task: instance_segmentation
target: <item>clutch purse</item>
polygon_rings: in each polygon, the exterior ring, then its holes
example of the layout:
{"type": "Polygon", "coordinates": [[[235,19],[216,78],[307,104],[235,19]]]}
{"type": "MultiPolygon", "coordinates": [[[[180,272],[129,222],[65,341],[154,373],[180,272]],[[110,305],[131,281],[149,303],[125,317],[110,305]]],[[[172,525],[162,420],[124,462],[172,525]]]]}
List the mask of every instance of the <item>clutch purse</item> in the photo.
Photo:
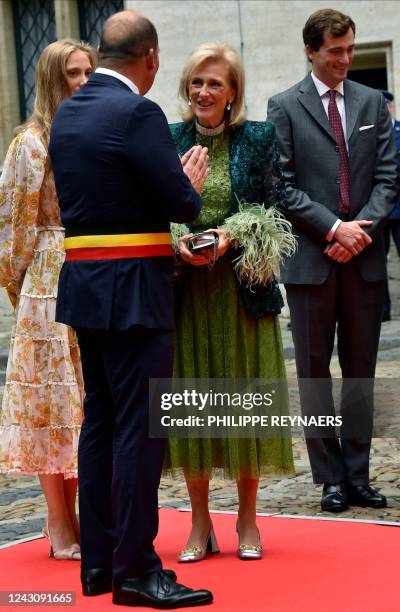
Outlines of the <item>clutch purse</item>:
{"type": "Polygon", "coordinates": [[[205,231],[194,235],[188,242],[188,247],[191,252],[198,254],[204,254],[200,251],[209,251],[216,250],[218,246],[218,242],[219,238],[217,233],[213,231],[205,231]]]}
{"type": "Polygon", "coordinates": [[[190,251],[194,254],[199,254],[204,256],[208,258],[208,265],[211,270],[216,260],[219,238],[217,232],[210,230],[209,231],[201,232],[193,236],[188,242],[188,247],[190,251]]]}

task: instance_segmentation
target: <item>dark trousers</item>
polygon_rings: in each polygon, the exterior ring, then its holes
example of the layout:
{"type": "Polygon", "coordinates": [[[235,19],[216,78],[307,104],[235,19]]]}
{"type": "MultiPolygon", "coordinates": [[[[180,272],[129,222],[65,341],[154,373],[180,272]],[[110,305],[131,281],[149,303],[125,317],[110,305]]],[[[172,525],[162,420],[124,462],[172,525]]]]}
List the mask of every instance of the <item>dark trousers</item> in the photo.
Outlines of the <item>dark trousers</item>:
{"type": "Polygon", "coordinates": [[[84,419],[79,442],[78,463],[82,569],[102,568],[112,571],[114,578],[137,577],[161,569],[161,562],[153,547],[158,528],[158,489],[166,440],[148,438],[149,378],[172,377],[173,332],[147,329],[137,326],[124,331],[76,330],[81,354],[85,386],[84,419]]]}
{"type": "MultiPolygon", "coordinates": [[[[383,234],[385,243],[386,256],[388,254],[390,247],[390,237],[392,236],[399,258],[400,256],[400,219],[389,219],[383,230],[383,234]]],[[[389,288],[389,284],[388,279],[386,279],[385,286],[385,291],[383,311],[383,316],[390,316],[391,312],[391,302],[389,288]]]]}
{"type": "Polygon", "coordinates": [[[336,326],[338,338],[337,349],[343,379],[342,386],[341,415],[343,420],[341,442],[332,430],[327,437],[315,437],[306,439],[314,483],[335,483],[347,481],[353,484],[367,484],[369,480],[369,458],[372,427],[372,393],[379,339],[384,288],[384,282],[366,282],[361,278],[356,262],[352,260],[346,264],[334,264],[328,278],[322,285],[286,285],[287,298],[290,310],[297,371],[300,382],[300,396],[303,414],[335,415],[331,385],[330,362],[333,350],[336,326]],[[357,399],[351,398],[354,379],[363,379],[361,393],[357,391],[357,399]],[[316,382],[313,389],[312,381],[307,381],[302,386],[301,379],[324,379],[316,382]]]}

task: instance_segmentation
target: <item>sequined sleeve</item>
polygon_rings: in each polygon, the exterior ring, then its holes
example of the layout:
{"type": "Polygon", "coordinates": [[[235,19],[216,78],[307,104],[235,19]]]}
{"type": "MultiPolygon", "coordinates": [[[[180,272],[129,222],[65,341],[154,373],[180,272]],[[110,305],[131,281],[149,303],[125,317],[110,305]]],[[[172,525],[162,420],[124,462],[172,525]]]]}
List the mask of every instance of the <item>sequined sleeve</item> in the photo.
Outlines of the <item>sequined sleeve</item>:
{"type": "Polygon", "coordinates": [[[270,138],[267,138],[267,154],[266,158],[270,160],[270,166],[266,171],[265,175],[267,179],[270,172],[271,181],[270,182],[271,188],[267,190],[267,196],[266,198],[268,205],[272,205],[283,214],[286,214],[287,210],[286,194],[284,178],[280,162],[280,158],[275,130],[275,128],[272,123],[267,123],[270,127],[271,125],[270,138]]]}

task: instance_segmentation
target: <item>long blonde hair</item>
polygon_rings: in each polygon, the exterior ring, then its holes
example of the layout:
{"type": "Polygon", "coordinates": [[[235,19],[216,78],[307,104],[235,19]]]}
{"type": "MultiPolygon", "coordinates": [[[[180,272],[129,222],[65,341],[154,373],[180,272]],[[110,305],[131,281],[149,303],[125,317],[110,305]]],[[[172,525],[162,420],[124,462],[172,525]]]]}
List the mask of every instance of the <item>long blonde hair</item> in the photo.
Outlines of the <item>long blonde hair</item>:
{"type": "Polygon", "coordinates": [[[71,54],[76,51],[83,51],[87,55],[94,70],[97,62],[95,50],[88,43],[71,39],[61,39],[50,44],[43,50],[37,62],[35,75],[36,91],[33,113],[26,122],[15,129],[15,135],[31,126],[39,128],[44,142],[48,144],[51,126],[55,114],[61,102],[69,96],[66,78],[66,65],[71,54]]]}
{"type": "Polygon", "coordinates": [[[183,68],[180,80],[179,89],[179,95],[183,102],[180,109],[181,118],[186,122],[195,120],[195,115],[193,109],[188,105],[190,80],[195,69],[204,63],[211,60],[216,61],[222,61],[226,63],[228,67],[231,85],[235,91],[235,99],[231,104],[231,108],[228,112],[228,124],[232,127],[237,127],[245,121],[244,97],[244,68],[239,54],[231,47],[225,43],[217,42],[210,42],[202,44],[192,51],[187,60],[183,68]]]}

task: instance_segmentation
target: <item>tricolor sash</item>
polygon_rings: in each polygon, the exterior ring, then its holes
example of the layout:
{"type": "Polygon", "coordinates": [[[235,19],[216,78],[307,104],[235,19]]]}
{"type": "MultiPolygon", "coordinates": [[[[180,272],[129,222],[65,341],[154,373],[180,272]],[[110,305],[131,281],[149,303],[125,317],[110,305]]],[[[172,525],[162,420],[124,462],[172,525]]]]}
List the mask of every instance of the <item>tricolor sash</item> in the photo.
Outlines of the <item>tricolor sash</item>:
{"type": "Polygon", "coordinates": [[[128,258],[161,257],[173,257],[172,241],[170,232],[156,232],[154,233],[121,234],[78,236],[64,238],[64,244],[66,255],[66,261],[102,260],[128,258]]]}

